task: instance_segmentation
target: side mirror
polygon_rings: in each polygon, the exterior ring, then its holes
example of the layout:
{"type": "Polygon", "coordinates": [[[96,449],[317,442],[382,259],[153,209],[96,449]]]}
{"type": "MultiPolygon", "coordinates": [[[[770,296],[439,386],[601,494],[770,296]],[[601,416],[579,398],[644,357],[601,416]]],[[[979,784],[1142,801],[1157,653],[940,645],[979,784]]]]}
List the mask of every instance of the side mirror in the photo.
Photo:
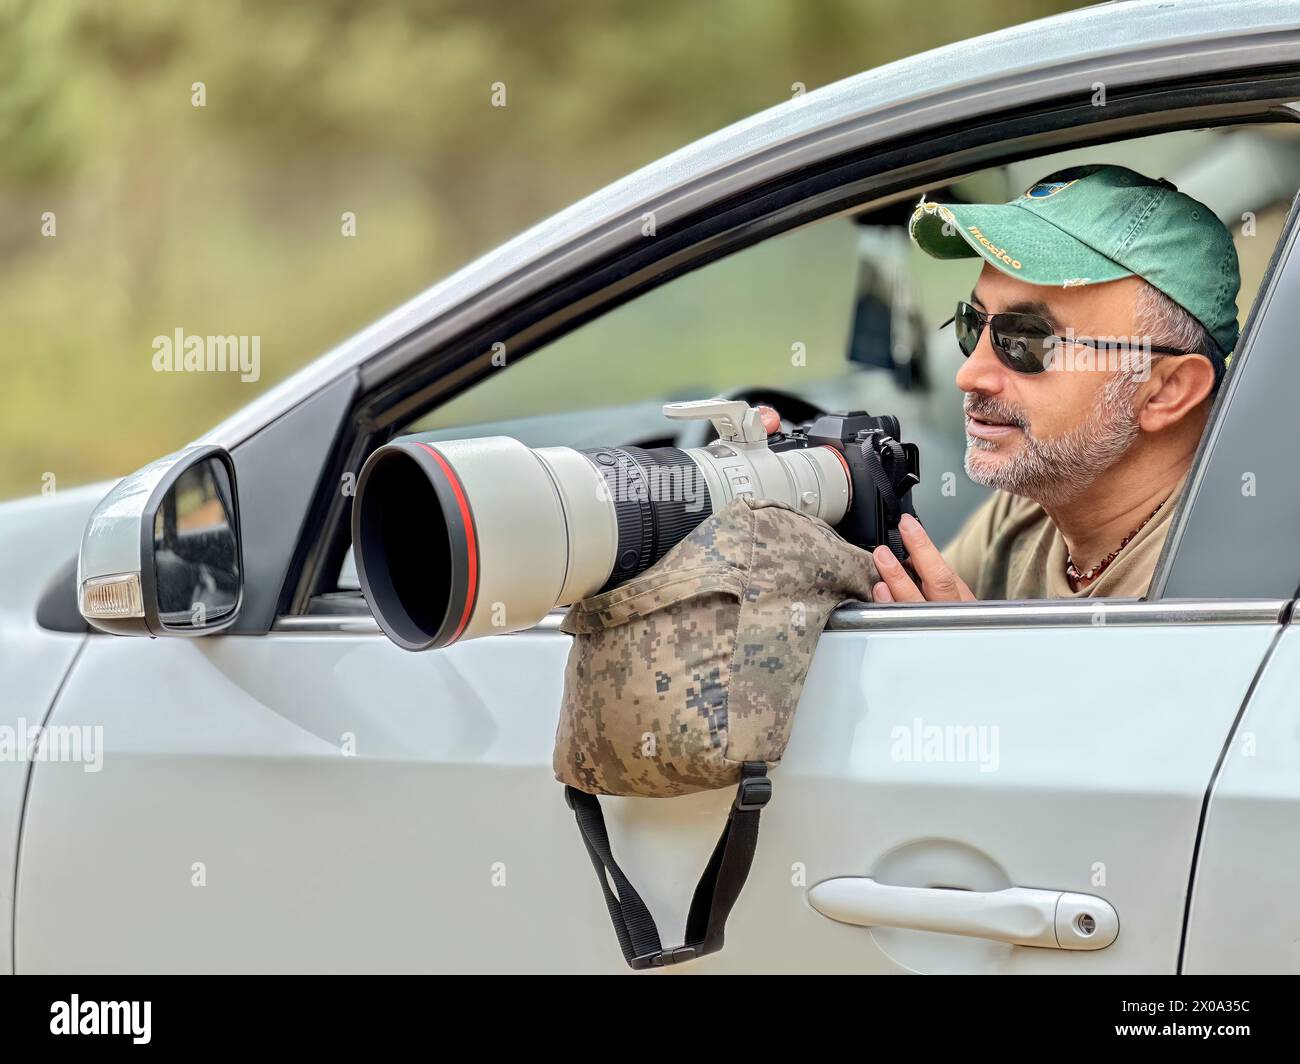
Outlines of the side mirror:
{"type": "Polygon", "coordinates": [[[237,617],[242,600],[242,558],[234,464],[227,450],[216,445],[192,446],[155,461],[119,482],[94,509],[84,533],[78,561],[78,606],[83,617],[96,628],[114,634],[162,636],[207,634],[227,628],[237,617]]]}

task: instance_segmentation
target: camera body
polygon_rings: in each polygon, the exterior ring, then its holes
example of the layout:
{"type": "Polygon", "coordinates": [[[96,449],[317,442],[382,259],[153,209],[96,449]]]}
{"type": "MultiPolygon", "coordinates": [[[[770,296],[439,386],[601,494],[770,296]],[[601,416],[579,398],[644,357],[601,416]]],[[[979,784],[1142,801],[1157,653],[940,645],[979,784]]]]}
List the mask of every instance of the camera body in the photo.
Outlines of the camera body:
{"type": "Polygon", "coordinates": [[[849,475],[851,498],[849,507],[835,527],[844,539],[866,550],[885,543],[901,561],[906,556],[898,532],[898,523],[904,513],[917,517],[910,495],[911,489],[920,481],[919,448],[914,444],[902,442],[898,419],[889,415],[872,417],[863,410],[846,413],[827,413],[788,434],[780,434],[768,441],[772,451],[819,446],[831,447],[844,457],[849,475]]]}

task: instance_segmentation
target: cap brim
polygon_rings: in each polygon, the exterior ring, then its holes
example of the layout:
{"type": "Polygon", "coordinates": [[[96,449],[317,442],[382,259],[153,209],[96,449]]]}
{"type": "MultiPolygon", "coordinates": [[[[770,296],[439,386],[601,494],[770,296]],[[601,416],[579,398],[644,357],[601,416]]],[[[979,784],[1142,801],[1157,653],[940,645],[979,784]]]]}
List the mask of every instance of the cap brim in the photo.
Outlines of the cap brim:
{"type": "Polygon", "coordinates": [[[908,229],[915,243],[930,256],[940,259],[980,257],[1000,270],[1029,284],[1051,286],[1070,286],[1095,284],[1131,276],[1132,272],[1032,212],[1013,204],[940,204],[925,202],[916,208],[908,229]]]}

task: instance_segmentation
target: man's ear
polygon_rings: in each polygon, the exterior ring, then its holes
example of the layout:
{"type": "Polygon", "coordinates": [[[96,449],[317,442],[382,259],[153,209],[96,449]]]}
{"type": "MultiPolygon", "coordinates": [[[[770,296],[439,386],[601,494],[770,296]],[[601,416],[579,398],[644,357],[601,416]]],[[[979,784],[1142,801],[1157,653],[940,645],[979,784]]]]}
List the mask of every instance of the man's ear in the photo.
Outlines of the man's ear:
{"type": "Polygon", "coordinates": [[[1140,427],[1144,432],[1157,433],[1175,424],[1201,405],[1214,389],[1215,370],[1209,359],[1201,354],[1164,355],[1152,361],[1149,379],[1139,394],[1144,397],[1137,412],[1140,427]]]}

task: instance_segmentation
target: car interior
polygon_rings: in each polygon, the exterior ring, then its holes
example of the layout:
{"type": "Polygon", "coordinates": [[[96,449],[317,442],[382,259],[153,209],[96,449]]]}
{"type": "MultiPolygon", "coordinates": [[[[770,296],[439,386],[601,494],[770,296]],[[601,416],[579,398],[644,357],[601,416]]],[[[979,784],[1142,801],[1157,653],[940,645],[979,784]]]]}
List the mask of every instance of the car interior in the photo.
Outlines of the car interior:
{"type": "MultiPolygon", "coordinates": [[[[935,543],[946,543],[988,493],[962,471],[965,446],[960,393],[952,382],[962,358],[951,331],[937,329],[970,286],[974,260],[937,263],[912,247],[905,229],[917,197],[911,192],[825,218],[753,245],[651,289],[513,362],[507,350],[498,369],[455,396],[406,419],[393,435],[422,432],[431,440],[492,435],[512,435],[530,446],[702,446],[714,436],[707,422],[669,423],[660,412],[666,402],[722,396],[775,406],[786,428],[828,410],[860,409],[899,417],[904,439],[921,447],[921,484],[912,492],[917,511],[935,543]]],[[[924,193],[941,202],[1002,202],[1013,198],[1043,176],[1067,166],[1110,161],[1169,181],[1210,206],[1233,234],[1241,263],[1240,321],[1245,324],[1300,183],[1300,129],[1279,123],[1175,131],[1029,158],[972,173],[924,193]]],[[[337,572],[335,590],[313,598],[307,612],[366,612],[350,549],[337,572]]]]}

